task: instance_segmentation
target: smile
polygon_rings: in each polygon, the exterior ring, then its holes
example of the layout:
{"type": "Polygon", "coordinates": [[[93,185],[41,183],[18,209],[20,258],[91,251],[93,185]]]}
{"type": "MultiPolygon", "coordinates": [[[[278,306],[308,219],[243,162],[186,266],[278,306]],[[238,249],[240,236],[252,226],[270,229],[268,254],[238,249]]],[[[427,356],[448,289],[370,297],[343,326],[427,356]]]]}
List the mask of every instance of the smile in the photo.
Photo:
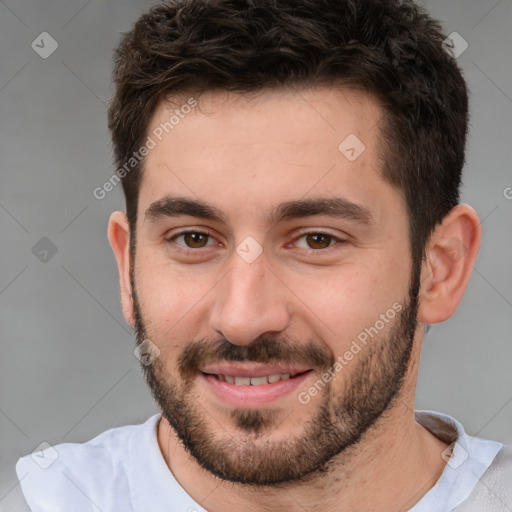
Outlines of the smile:
{"type": "Polygon", "coordinates": [[[296,394],[299,387],[304,385],[304,381],[314,374],[313,369],[273,367],[258,365],[232,365],[229,369],[226,364],[218,367],[204,368],[200,375],[200,380],[212,395],[215,401],[219,400],[223,403],[236,408],[258,408],[276,403],[280,400],[296,394]]]}
{"type": "Polygon", "coordinates": [[[299,374],[275,374],[266,376],[256,377],[248,377],[225,375],[214,375],[218,380],[222,381],[239,386],[241,385],[248,386],[248,385],[255,386],[275,383],[281,380],[287,380],[295,377],[299,374]]]}

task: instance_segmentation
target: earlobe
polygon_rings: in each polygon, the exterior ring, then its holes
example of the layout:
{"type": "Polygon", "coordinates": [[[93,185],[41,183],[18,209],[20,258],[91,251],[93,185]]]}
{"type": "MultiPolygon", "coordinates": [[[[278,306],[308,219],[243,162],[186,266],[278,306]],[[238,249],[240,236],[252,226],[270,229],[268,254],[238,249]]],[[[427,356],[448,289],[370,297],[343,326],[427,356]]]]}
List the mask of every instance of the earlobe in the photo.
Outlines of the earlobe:
{"type": "Polygon", "coordinates": [[[112,214],[109,220],[108,229],[108,238],[117,262],[119,273],[120,283],[121,303],[124,317],[127,322],[132,328],[134,327],[133,308],[133,304],[130,273],[130,230],[128,221],[125,212],[117,211],[112,214]]]}
{"type": "Polygon", "coordinates": [[[418,320],[423,323],[432,324],[441,322],[451,317],[455,312],[467,287],[477,256],[481,240],[481,225],[477,214],[469,205],[456,205],[436,228],[429,241],[426,248],[426,260],[422,269],[418,320]]]}

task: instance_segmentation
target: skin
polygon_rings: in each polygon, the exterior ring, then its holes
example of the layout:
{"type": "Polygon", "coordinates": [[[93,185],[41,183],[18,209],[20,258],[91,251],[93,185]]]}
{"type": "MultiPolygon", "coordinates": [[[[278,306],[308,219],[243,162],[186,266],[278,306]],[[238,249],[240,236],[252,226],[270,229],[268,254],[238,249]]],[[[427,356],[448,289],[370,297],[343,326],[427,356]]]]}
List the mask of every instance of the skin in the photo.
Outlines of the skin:
{"type": "MultiPolygon", "coordinates": [[[[378,174],[379,122],[382,112],[373,98],[360,91],[327,87],[296,91],[266,92],[253,98],[213,91],[200,97],[199,108],[187,115],[147,156],[139,197],[137,229],[137,249],[134,268],[137,292],[149,337],[160,349],[159,363],[177,377],[177,360],[191,340],[226,338],[235,345],[246,346],[265,333],[276,333],[299,344],[314,340],[334,356],[343,355],[360,332],[371,326],[396,302],[402,303],[407,296],[411,267],[407,211],[402,194],[378,174]],[[367,208],[373,217],[370,225],[322,215],[271,223],[267,219],[272,210],[284,201],[340,195],[367,208]],[[144,215],[149,206],[169,194],[205,201],[222,211],[226,222],[207,221],[189,216],[153,220],[144,215]],[[210,232],[213,237],[206,248],[188,249],[183,238],[170,243],[168,238],[187,227],[210,232]],[[337,149],[349,134],[355,134],[367,148],[353,163],[337,149]],[[255,239],[264,252],[250,265],[235,250],[248,235],[255,239]],[[337,236],[328,249],[310,249],[300,229],[337,236]]],[[[166,464],[185,490],[206,509],[213,512],[228,510],[283,510],[368,511],[409,510],[435,483],[446,465],[440,453],[447,447],[414,420],[414,400],[424,323],[440,323],[453,315],[465,291],[480,246],[481,230],[477,214],[467,205],[457,205],[437,227],[426,248],[426,258],[421,271],[418,320],[411,359],[401,391],[391,407],[363,437],[359,444],[349,447],[333,459],[333,470],[309,481],[264,489],[222,481],[203,469],[185,449],[166,420],[159,420],[158,441],[166,464]]],[[[265,433],[264,441],[279,443],[299,436],[304,423],[316,414],[320,397],[302,405],[294,392],[271,406],[279,418],[275,428],[265,433]]],[[[109,225],[109,238],[119,266],[123,312],[127,321],[134,327],[134,311],[130,276],[129,229],[124,212],[113,213],[109,225]]],[[[246,435],[209,390],[195,380],[191,392],[211,431],[221,439],[243,439],[246,435]]],[[[350,363],[332,381],[332,389],[341,394],[355,364],[350,363]]],[[[147,133],[169,118],[168,105],[159,105],[147,133]]],[[[313,372],[300,389],[308,389],[320,376],[313,372]]]]}

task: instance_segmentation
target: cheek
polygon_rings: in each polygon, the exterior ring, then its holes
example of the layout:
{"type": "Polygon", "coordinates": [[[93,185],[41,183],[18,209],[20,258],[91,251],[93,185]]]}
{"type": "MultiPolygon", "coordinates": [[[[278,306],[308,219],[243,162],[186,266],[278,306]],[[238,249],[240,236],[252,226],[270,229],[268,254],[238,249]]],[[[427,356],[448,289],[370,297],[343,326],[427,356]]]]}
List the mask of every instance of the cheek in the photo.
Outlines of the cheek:
{"type": "Polygon", "coordinates": [[[174,333],[172,337],[178,336],[192,326],[199,325],[199,318],[205,314],[203,306],[205,296],[216,282],[207,274],[199,275],[185,268],[180,267],[167,261],[162,262],[162,258],[153,256],[147,250],[146,255],[141,251],[136,267],[136,286],[143,316],[148,332],[163,333],[174,333]]]}
{"type": "Polygon", "coordinates": [[[304,277],[300,277],[300,287],[295,289],[301,289],[300,299],[303,305],[301,309],[311,323],[315,336],[329,345],[329,349],[336,355],[344,353],[359,336],[364,338],[367,328],[375,333],[375,328],[380,332],[389,328],[389,324],[395,316],[397,310],[404,306],[403,302],[407,296],[408,280],[394,263],[384,266],[350,266],[329,275],[328,284],[323,288],[318,286],[318,281],[310,277],[312,282],[307,283],[304,277]]]}

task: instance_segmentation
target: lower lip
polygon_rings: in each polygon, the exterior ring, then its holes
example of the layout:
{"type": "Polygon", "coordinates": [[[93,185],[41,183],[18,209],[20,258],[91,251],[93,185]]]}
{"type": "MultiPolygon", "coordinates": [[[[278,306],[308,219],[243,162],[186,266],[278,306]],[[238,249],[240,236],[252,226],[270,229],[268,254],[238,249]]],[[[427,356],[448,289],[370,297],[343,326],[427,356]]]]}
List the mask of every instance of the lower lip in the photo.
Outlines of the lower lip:
{"type": "Polygon", "coordinates": [[[312,373],[312,371],[308,371],[286,380],[281,380],[277,382],[254,386],[250,385],[237,385],[222,381],[212,375],[201,373],[200,377],[214,394],[224,402],[237,408],[248,408],[270,404],[290,394],[298,388],[312,373]]]}

